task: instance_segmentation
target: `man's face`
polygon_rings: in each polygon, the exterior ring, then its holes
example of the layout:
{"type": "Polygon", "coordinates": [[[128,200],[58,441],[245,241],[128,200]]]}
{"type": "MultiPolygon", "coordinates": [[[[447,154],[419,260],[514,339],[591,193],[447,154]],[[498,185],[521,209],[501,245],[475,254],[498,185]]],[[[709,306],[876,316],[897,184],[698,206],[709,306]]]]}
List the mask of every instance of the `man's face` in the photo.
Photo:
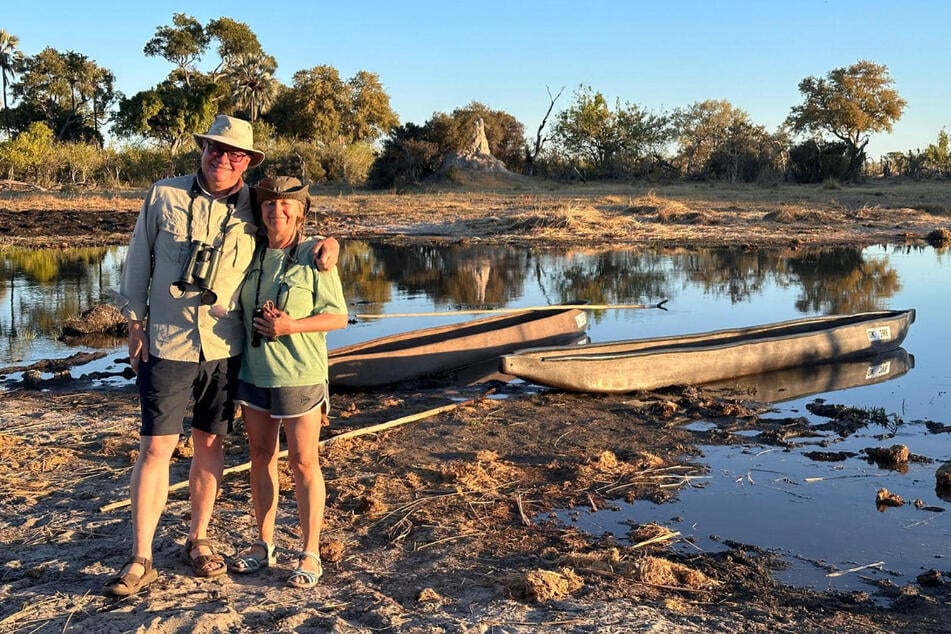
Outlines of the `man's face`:
{"type": "Polygon", "coordinates": [[[201,156],[201,164],[202,174],[212,194],[223,193],[232,189],[240,180],[249,165],[251,158],[248,153],[242,150],[210,140],[205,140],[201,156]]]}

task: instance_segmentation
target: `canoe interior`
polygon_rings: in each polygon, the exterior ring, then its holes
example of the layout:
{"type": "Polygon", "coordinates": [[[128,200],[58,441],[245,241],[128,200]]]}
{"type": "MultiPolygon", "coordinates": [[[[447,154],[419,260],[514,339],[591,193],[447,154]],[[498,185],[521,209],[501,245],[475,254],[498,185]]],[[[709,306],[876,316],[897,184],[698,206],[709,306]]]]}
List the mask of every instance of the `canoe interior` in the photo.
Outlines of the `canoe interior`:
{"type": "MultiPolygon", "coordinates": [[[[441,344],[450,340],[457,340],[480,334],[504,331],[555,316],[555,311],[531,311],[523,313],[516,313],[406,332],[338,348],[328,351],[329,358],[351,355],[355,353],[364,354],[380,354],[441,344]]],[[[571,313],[577,309],[570,309],[571,313]]]]}
{"type": "Polygon", "coordinates": [[[330,380],[331,386],[349,388],[375,387],[429,377],[490,361],[497,371],[499,356],[525,346],[554,346],[572,344],[583,334],[587,325],[587,313],[581,309],[571,309],[525,311],[403,333],[335,349],[328,353],[330,380]]]}

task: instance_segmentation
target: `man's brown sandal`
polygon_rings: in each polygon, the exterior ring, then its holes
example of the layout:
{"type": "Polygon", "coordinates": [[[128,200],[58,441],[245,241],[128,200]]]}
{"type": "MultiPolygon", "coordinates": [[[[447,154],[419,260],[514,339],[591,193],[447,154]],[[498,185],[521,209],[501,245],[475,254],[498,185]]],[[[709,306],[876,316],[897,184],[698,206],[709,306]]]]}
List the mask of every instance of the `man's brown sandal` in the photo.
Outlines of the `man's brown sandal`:
{"type": "Polygon", "coordinates": [[[145,588],[158,578],[158,573],[152,566],[152,560],[137,556],[132,558],[123,565],[122,569],[135,564],[141,565],[144,569],[143,575],[139,575],[129,572],[111,577],[106,581],[104,592],[107,596],[120,597],[130,596],[145,588]]]}
{"type": "Polygon", "coordinates": [[[225,560],[215,549],[212,540],[208,539],[196,539],[194,540],[186,540],[184,547],[181,553],[182,560],[192,568],[195,576],[207,578],[220,576],[227,572],[227,566],[225,560]],[[201,554],[192,558],[191,551],[200,547],[205,547],[211,549],[211,554],[201,554]]]}

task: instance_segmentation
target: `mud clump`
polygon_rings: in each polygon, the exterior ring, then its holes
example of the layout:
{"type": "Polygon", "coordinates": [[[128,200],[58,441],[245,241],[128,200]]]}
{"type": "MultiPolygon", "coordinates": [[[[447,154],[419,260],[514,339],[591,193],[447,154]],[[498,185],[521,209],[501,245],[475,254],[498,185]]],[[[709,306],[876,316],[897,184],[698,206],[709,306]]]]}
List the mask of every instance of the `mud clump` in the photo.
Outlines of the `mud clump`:
{"type": "Polygon", "coordinates": [[[889,491],[888,489],[883,488],[878,490],[876,496],[876,505],[879,511],[883,511],[889,507],[900,507],[905,504],[904,500],[899,495],[889,491]]]}
{"type": "Polygon", "coordinates": [[[894,445],[887,448],[872,447],[864,449],[864,451],[869,460],[875,463],[881,468],[895,470],[903,472],[907,472],[910,453],[907,447],[903,445],[894,445]]]}
{"type": "Polygon", "coordinates": [[[701,572],[682,564],[659,557],[647,556],[637,564],[636,577],[639,581],[656,586],[673,587],[680,587],[695,590],[706,589],[714,586],[719,583],[701,572]]]}
{"type": "Polygon", "coordinates": [[[535,603],[542,603],[552,600],[563,599],[584,586],[584,580],[569,568],[563,568],[559,571],[555,571],[538,569],[527,572],[522,580],[521,584],[516,584],[516,589],[520,590],[519,594],[524,598],[535,603]]]}

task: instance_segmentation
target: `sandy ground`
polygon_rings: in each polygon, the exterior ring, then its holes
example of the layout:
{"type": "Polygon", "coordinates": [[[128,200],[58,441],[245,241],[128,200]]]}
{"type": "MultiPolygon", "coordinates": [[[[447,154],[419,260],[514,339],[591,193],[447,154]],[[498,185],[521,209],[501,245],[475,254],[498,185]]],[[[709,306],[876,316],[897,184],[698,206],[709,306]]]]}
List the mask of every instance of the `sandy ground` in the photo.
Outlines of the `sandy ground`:
{"type": "MultiPolygon", "coordinates": [[[[128,507],[122,506],[136,449],[137,405],[133,390],[24,392],[1,395],[0,448],[5,514],[0,526],[1,629],[13,632],[258,632],[263,631],[338,632],[662,632],[945,631],[950,595],[944,584],[826,594],[783,586],[772,581],[775,557],[724,537],[725,552],[676,555],[669,548],[679,537],[661,525],[633,525],[624,539],[582,534],[553,515],[558,508],[582,514],[627,500],[664,500],[707,471],[696,455],[699,440],[679,425],[700,416],[725,426],[756,428],[756,409],[733,400],[689,391],[616,396],[571,395],[496,384],[461,390],[446,387],[337,395],[328,438],[456,403],[454,409],[388,430],[327,442],[322,455],[329,494],[322,553],[327,573],[317,590],[291,590],[284,586],[298,537],[291,479],[284,471],[278,533],[279,565],[258,575],[199,580],[178,559],[188,515],[186,490],[174,491],[157,535],[155,559],[162,577],[143,594],[119,601],[100,596],[103,581],[126,560],[129,541],[128,507]]],[[[211,531],[226,555],[240,549],[253,534],[246,471],[226,474],[211,531]]],[[[227,465],[239,468],[248,458],[239,430],[227,444],[227,465]]],[[[187,478],[188,448],[172,466],[173,483],[187,478]]]]}
{"type": "MultiPolygon", "coordinates": [[[[187,490],[173,491],[156,539],[155,563],[162,577],[141,595],[117,601],[101,596],[102,583],[122,565],[129,552],[128,482],[138,443],[137,399],[133,389],[90,390],[78,383],[50,390],[16,389],[0,394],[0,631],[5,632],[527,632],[945,632],[951,615],[947,584],[870,588],[868,592],[821,593],[784,586],[773,581],[774,557],[723,536],[726,551],[683,556],[669,548],[680,537],[659,525],[633,525],[625,538],[584,535],[554,516],[560,508],[577,514],[636,499],[664,500],[705,472],[697,446],[712,441],[684,430],[680,423],[702,417],[727,427],[763,428],[758,404],[684,388],[658,393],[609,396],[564,394],[497,382],[466,388],[445,384],[336,394],[322,456],[329,497],[322,548],[326,574],[317,590],[292,590],[284,586],[298,538],[291,478],[284,472],[278,529],[279,566],[255,575],[196,580],[177,557],[187,529],[187,490]],[[367,428],[413,415],[421,419],[383,431],[362,434],[367,428]],[[456,406],[431,417],[426,412],[449,404],[456,406]],[[349,431],[360,435],[331,440],[349,431]]],[[[920,241],[948,225],[946,217],[909,209],[856,208],[795,210],[783,215],[755,204],[697,205],[655,199],[656,205],[609,196],[575,201],[513,194],[450,194],[414,199],[413,206],[398,197],[348,196],[315,201],[333,235],[397,240],[440,239],[554,242],[598,235],[601,242],[746,245],[920,241]],[[449,211],[432,223],[434,206],[449,211]]],[[[0,245],[119,243],[127,239],[138,206],[134,200],[63,203],[0,200],[0,245]]],[[[254,536],[241,429],[228,442],[226,464],[239,469],[225,476],[211,532],[225,554],[233,554],[254,536]]],[[[189,449],[185,444],[172,467],[172,482],[186,479],[189,449]]]]}

